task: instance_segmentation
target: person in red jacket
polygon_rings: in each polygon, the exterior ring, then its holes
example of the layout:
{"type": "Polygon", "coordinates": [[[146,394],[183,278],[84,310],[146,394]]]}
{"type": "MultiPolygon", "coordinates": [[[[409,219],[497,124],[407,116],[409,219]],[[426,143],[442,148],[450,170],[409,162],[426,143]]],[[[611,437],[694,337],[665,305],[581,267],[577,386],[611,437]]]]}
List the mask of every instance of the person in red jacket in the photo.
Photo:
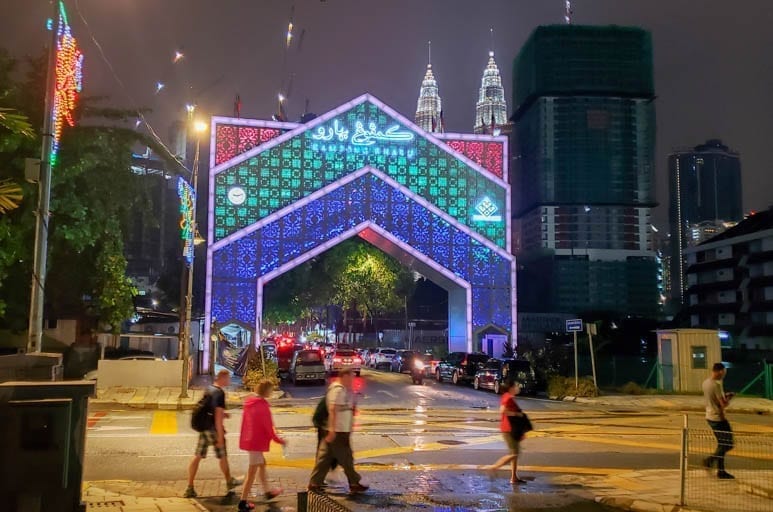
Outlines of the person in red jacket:
{"type": "Polygon", "coordinates": [[[238,508],[241,511],[254,509],[254,504],[247,501],[256,474],[258,472],[266,500],[270,500],[280,495],[283,489],[270,489],[267,480],[264,452],[268,452],[272,440],[284,446],[287,442],[277,434],[274,427],[269,405],[266,399],[271,393],[274,385],[268,380],[264,379],[257,386],[257,395],[251,395],[245,399],[242,420],[239,447],[249,453],[249,467],[238,508]]]}

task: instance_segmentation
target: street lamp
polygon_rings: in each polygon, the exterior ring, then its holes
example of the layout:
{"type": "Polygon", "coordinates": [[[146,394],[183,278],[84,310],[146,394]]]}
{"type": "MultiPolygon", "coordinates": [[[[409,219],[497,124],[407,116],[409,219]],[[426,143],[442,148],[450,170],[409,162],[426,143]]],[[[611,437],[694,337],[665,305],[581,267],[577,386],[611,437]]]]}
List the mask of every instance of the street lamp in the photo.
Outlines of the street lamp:
{"type": "MultiPolygon", "coordinates": [[[[190,338],[190,321],[192,314],[193,257],[188,265],[183,264],[182,268],[181,291],[185,290],[185,301],[180,308],[179,344],[178,353],[182,361],[181,391],[180,398],[188,398],[188,390],[190,366],[189,358],[190,338]]],[[[196,218],[197,186],[201,137],[208,129],[207,122],[196,120],[191,124],[195,135],[195,150],[192,170],[191,183],[194,192],[193,197],[192,213],[193,223],[191,227],[192,232],[199,237],[193,244],[204,242],[198,233],[196,218]]]]}

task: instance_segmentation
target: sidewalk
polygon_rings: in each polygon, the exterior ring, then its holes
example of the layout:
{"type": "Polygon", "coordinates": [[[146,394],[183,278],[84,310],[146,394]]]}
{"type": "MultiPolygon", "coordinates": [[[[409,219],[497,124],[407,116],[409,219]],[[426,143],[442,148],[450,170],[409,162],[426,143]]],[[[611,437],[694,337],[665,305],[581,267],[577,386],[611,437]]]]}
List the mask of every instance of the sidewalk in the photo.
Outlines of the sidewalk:
{"type": "MultiPolygon", "coordinates": [[[[89,404],[106,405],[123,405],[135,408],[146,409],[180,410],[193,409],[204,393],[211,380],[208,376],[198,376],[193,379],[188,392],[188,398],[179,398],[180,387],[114,387],[103,389],[97,389],[96,397],[89,400],[89,404]]],[[[227,407],[240,407],[250,391],[243,390],[239,378],[234,378],[233,382],[226,390],[227,407]]],[[[285,397],[285,391],[275,390],[271,398],[280,399],[285,397]]]]}
{"type": "MultiPolygon", "coordinates": [[[[364,465],[359,468],[365,482],[371,483],[371,491],[353,498],[346,494],[346,486],[335,482],[328,490],[328,495],[352,511],[413,510],[449,510],[471,512],[483,509],[491,511],[536,510],[601,511],[603,506],[638,512],[675,512],[679,510],[709,512],[773,511],[773,498],[744,486],[744,471],[736,471],[737,480],[720,482],[711,476],[709,483],[718,491],[711,494],[711,500],[690,496],[691,508],[678,506],[680,489],[679,470],[609,471],[605,474],[570,475],[529,471],[528,466],[524,467],[521,476],[527,479],[528,484],[512,487],[507,481],[508,473],[505,469],[493,476],[474,467],[463,469],[431,469],[418,466],[388,468],[364,465]]],[[[86,483],[84,495],[89,504],[88,510],[104,509],[105,503],[122,502],[112,506],[123,512],[154,512],[221,511],[234,510],[238,500],[237,494],[227,495],[225,484],[222,480],[197,480],[196,488],[200,497],[194,500],[180,498],[186,486],[185,481],[147,482],[106,481],[86,483]]],[[[305,489],[309,471],[272,465],[270,472],[270,485],[284,487],[285,493],[271,504],[268,510],[296,511],[297,507],[297,492],[305,489]]],[[[259,500],[257,510],[266,510],[263,506],[259,500]]]]}
{"type": "MultiPolygon", "coordinates": [[[[702,396],[698,395],[601,395],[603,396],[589,398],[583,397],[566,397],[562,400],[572,402],[616,408],[634,408],[640,411],[658,409],[685,411],[704,411],[705,407],[702,396]]],[[[746,397],[736,397],[731,402],[727,412],[732,413],[773,414],[773,400],[768,400],[764,398],[746,397]]]]}

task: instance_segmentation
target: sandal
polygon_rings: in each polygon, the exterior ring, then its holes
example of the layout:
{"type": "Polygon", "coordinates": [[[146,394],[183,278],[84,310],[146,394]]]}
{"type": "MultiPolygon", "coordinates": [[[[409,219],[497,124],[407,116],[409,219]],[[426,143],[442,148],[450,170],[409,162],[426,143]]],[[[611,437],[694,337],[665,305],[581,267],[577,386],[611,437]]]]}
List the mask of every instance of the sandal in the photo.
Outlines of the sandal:
{"type": "Polygon", "coordinates": [[[510,482],[512,485],[519,484],[526,484],[527,482],[527,481],[520,478],[516,478],[515,480],[510,480],[510,482]]]}

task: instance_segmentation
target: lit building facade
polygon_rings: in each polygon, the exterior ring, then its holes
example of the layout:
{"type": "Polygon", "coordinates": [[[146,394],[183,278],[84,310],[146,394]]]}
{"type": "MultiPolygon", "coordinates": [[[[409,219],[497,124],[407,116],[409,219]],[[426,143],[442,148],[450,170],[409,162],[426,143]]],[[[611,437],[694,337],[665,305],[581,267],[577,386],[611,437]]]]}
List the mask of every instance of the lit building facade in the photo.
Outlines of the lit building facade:
{"type": "Polygon", "coordinates": [[[692,245],[695,245],[720,232],[743,218],[740,155],[715,138],[703,144],[687,150],[679,150],[670,154],[668,159],[670,188],[669,213],[672,238],[672,255],[673,267],[671,288],[673,300],[680,302],[686,285],[684,249],[692,245]]]}
{"type": "Polygon", "coordinates": [[[443,131],[442,120],[442,103],[440,98],[438,85],[433,73],[431,64],[428,64],[426,72],[420,90],[415,117],[415,123],[422,129],[427,132],[436,133],[443,131]]]}
{"type": "Polygon", "coordinates": [[[754,349],[773,349],[773,208],[750,216],[733,227],[698,245],[684,249],[686,265],[683,316],[689,319],[689,326],[721,329],[727,332],[733,346],[754,349]]]}
{"type": "Polygon", "coordinates": [[[484,133],[497,134],[496,130],[507,124],[507,107],[504,90],[499,70],[494,58],[494,52],[490,51],[487,65],[483,73],[476,109],[474,125],[474,133],[484,133]]]}
{"type": "Polygon", "coordinates": [[[554,312],[601,310],[649,316],[658,314],[658,264],[651,248],[650,211],[655,204],[653,180],[655,120],[651,41],[649,33],[638,28],[560,25],[538,27],[525,44],[514,63],[514,133],[513,154],[514,246],[519,248],[519,304],[523,311],[554,312]]]}

